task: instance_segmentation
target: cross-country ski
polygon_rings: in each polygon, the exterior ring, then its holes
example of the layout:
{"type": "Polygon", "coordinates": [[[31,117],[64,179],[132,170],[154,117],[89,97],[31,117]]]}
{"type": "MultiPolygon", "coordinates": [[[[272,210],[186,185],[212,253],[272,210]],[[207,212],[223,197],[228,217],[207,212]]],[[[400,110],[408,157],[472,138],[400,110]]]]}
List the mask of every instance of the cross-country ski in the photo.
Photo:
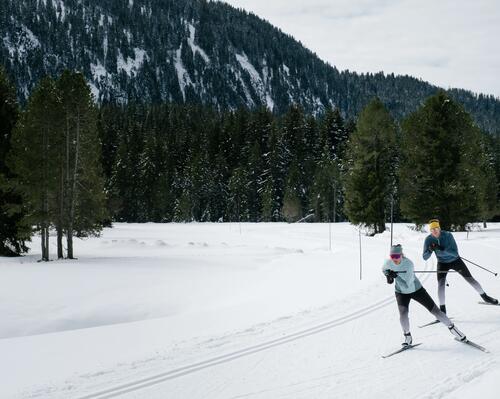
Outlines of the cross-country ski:
{"type": "Polygon", "coordinates": [[[478,302],[479,304],[484,305],[496,306],[500,306],[500,304],[498,303],[494,303],[482,302],[478,302]]]}
{"type": "Polygon", "coordinates": [[[455,340],[459,342],[470,346],[481,351],[486,352],[484,353],[489,353],[487,349],[480,345],[474,342],[467,339],[462,340],[458,338],[455,338],[455,340]]]}
{"type": "Polygon", "coordinates": [[[395,351],[385,355],[382,355],[382,358],[388,358],[392,356],[408,350],[418,346],[422,344],[420,343],[415,343],[417,344],[404,345],[399,349],[395,351]]]}
{"type": "MultiPolygon", "coordinates": [[[[418,326],[420,328],[422,328],[433,325],[440,323],[440,321],[439,320],[435,320],[418,326]]],[[[454,317],[449,317],[450,320],[454,319],[452,318],[454,317]]]]}

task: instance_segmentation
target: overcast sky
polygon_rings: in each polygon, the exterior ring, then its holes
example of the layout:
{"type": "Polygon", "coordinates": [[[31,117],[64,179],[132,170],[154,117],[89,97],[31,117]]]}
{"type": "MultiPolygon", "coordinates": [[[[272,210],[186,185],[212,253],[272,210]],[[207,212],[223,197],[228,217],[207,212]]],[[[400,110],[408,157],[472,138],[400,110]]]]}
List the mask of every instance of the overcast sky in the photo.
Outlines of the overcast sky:
{"type": "Polygon", "coordinates": [[[341,70],[347,69],[358,72],[380,72],[411,75],[445,88],[456,87],[494,95],[500,98],[500,1],[496,0],[224,0],[229,4],[253,12],[293,36],[323,59],[341,70]]]}

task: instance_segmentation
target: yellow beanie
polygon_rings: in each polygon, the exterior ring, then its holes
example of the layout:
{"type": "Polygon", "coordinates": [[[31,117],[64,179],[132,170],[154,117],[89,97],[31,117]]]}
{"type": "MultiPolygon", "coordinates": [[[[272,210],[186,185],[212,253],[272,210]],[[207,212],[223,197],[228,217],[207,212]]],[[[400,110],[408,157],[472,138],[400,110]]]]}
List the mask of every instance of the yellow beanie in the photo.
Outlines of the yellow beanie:
{"type": "Polygon", "coordinates": [[[429,221],[429,228],[431,229],[436,228],[440,228],[440,225],[439,220],[435,219],[429,221]]]}

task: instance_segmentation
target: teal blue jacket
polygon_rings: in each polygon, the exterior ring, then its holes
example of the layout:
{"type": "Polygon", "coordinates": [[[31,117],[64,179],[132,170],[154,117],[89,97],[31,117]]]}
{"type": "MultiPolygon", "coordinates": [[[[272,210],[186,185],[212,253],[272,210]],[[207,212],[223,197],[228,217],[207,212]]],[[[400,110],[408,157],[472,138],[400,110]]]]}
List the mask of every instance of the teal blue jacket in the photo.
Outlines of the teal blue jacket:
{"type": "Polygon", "coordinates": [[[405,294],[409,294],[414,292],[422,288],[422,285],[418,279],[415,275],[413,262],[409,258],[403,257],[401,262],[398,266],[390,259],[386,260],[382,268],[384,275],[387,275],[388,271],[391,270],[398,272],[403,271],[406,273],[399,273],[395,279],[395,291],[399,293],[405,294]]]}
{"type": "Polygon", "coordinates": [[[446,231],[441,231],[440,237],[437,239],[430,235],[427,236],[424,243],[423,254],[423,259],[426,260],[430,258],[432,254],[432,252],[429,248],[432,243],[435,243],[443,249],[434,249],[438,262],[443,263],[450,263],[454,261],[459,258],[458,250],[457,245],[453,236],[450,232],[446,231]]]}

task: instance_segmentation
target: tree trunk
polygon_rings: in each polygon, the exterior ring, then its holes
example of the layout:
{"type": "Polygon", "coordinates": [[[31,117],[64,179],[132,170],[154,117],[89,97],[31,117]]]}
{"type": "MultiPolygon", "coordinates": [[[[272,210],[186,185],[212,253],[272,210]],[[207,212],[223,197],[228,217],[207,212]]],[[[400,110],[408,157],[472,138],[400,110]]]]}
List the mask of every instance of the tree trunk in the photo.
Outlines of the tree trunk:
{"type": "Polygon", "coordinates": [[[45,247],[45,229],[43,226],[41,229],[41,260],[44,261],[46,260],[45,255],[46,254],[45,247]]]}
{"type": "Polygon", "coordinates": [[[60,172],[60,176],[59,199],[59,212],[57,230],[57,253],[58,259],[64,259],[63,246],[63,241],[64,207],[64,197],[65,199],[64,192],[64,172],[63,161],[61,158],[60,172]]]}
{"type": "Polygon", "coordinates": [[[45,247],[46,252],[45,257],[45,261],[49,262],[48,261],[50,260],[49,255],[49,226],[47,225],[46,229],[45,238],[46,242],[45,247]]]}
{"type": "Polygon", "coordinates": [[[58,259],[62,259],[64,258],[63,249],[63,233],[62,226],[58,226],[57,229],[57,251],[58,259]]]}
{"type": "Polygon", "coordinates": [[[42,164],[43,172],[43,177],[45,186],[43,190],[42,205],[42,218],[43,216],[42,225],[42,261],[49,261],[48,232],[49,221],[48,208],[48,175],[49,177],[48,168],[48,153],[49,143],[47,129],[44,129],[43,134],[43,166],[42,164]]]}
{"type": "Polygon", "coordinates": [[[70,259],[74,259],[73,252],[73,233],[69,231],[68,230],[67,239],[67,250],[68,258],[70,259]]]}
{"type": "Polygon", "coordinates": [[[74,220],[76,197],[76,188],[78,176],[79,149],[80,139],[80,113],[78,110],[77,116],[75,155],[73,174],[72,179],[71,190],[69,198],[69,215],[67,237],[67,250],[69,259],[74,259],[73,250],[73,234],[74,220]]]}

